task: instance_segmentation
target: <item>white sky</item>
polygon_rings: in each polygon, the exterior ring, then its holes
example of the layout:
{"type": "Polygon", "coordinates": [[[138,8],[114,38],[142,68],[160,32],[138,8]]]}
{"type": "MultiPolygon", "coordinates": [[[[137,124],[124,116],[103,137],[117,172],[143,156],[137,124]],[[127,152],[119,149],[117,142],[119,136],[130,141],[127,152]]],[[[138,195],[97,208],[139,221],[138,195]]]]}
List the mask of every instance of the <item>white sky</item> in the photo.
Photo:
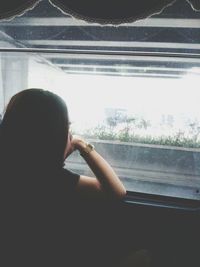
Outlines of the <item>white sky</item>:
{"type": "Polygon", "coordinates": [[[32,71],[29,74],[29,87],[43,88],[54,92],[61,96],[66,102],[68,107],[71,120],[75,123],[76,127],[81,128],[85,128],[94,126],[101,122],[105,116],[105,108],[120,108],[127,109],[128,113],[133,114],[142,114],[144,118],[149,119],[153,122],[160,121],[162,114],[173,115],[176,120],[177,125],[182,123],[181,120],[185,117],[193,119],[198,118],[200,121],[200,75],[186,75],[182,78],[178,79],[160,78],[147,78],[119,76],[105,76],[66,74],[51,67],[39,64],[32,60],[31,67],[32,71]]]}

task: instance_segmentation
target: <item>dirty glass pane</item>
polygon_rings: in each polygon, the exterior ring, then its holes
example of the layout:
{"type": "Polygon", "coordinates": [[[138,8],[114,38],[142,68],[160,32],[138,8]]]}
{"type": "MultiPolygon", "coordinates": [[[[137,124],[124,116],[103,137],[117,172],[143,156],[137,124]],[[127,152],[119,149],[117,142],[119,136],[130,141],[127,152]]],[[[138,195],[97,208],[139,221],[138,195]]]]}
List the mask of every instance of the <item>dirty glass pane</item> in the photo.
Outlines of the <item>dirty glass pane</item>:
{"type": "MultiPolygon", "coordinates": [[[[12,94],[27,88],[43,88],[54,92],[63,97],[67,104],[72,124],[71,131],[84,137],[95,145],[97,151],[105,157],[113,167],[126,186],[127,190],[132,191],[200,200],[200,114],[199,110],[200,88],[200,47],[199,43],[200,29],[200,13],[194,11],[186,1],[177,1],[174,5],[167,8],[163,12],[145,20],[135,23],[118,26],[100,26],[96,24],[90,24],[65,16],[46,1],[42,1],[36,8],[13,20],[0,22],[0,109],[1,115],[12,94]]],[[[92,175],[80,156],[75,153],[66,162],[66,167],[82,174],[92,175]]]]}

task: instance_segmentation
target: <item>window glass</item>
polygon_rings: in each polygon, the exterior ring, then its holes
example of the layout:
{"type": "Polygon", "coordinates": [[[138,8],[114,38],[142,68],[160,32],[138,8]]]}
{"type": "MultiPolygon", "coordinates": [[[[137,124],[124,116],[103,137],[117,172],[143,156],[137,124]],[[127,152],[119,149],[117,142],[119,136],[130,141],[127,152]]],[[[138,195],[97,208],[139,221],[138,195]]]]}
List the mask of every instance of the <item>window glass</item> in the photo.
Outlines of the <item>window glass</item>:
{"type": "MultiPolygon", "coordinates": [[[[120,26],[102,26],[87,23],[64,16],[60,11],[54,8],[47,2],[43,1],[33,10],[11,21],[0,21],[0,109],[2,114],[11,96],[17,92],[27,88],[43,88],[54,92],[63,97],[67,104],[72,124],[71,131],[84,137],[95,145],[97,151],[105,157],[114,168],[128,190],[138,192],[192,199],[200,199],[200,113],[199,106],[200,92],[199,88],[200,80],[200,47],[198,39],[200,32],[200,13],[193,11],[189,5],[180,1],[163,12],[145,20],[120,26]]],[[[81,174],[92,175],[79,155],[75,153],[65,162],[67,167],[81,174]]]]}

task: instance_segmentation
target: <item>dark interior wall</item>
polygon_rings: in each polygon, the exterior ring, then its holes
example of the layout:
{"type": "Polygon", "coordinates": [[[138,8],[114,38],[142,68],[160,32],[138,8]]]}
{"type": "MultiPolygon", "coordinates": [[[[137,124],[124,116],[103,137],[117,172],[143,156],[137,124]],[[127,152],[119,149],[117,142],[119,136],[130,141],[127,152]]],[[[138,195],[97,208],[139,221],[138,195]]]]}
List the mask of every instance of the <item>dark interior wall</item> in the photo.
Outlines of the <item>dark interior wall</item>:
{"type": "Polygon", "coordinates": [[[92,244],[95,248],[94,259],[99,256],[98,251],[101,251],[102,260],[110,263],[111,265],[115,262],[113,266],[122,259],[127,257],[130,254],[141,249],[147,249],[150,253],[152,262],[151,266],[174,267],[198,266],[199,262],[200,248],[197,244],[199,237],[199,229],[200,217],[198,212],[162,208],[150,206],[123,203],[119,205],[96,206],[95,208],[91,205],[79,213],[82,219],[80,224],[84,227],[86,236],[82,239],[84,243],[87,239],[87,244],[92,244]],[[90,238],[94,241],[89,242],[90,238]]]}
{"type": "MultiPolygon", "coordinates": [[[[82,1],[80,0],[52,0],[50,1],[54,6],[59,8],[64,12],[69,13],[77,17],[85,20],[97,22],[105,24],[108,23],[118,24],[123,22],[134,21],[140,19],[145,18],[159,12],[168,5],[173,4],[174,0],[150,0],[152,1],[144,0],[125,0],[121,1],[109,0],[110,1],[104,0],[99,1],[89,0],[82,1]]],[[[21,14],[27,10],[32,8],[41,1],[47,1],[45,0],[18,0],[14,1],[10,0],[3,0],[0,4],[0,19],[10,18],[15,16],[21,14]]],[[[200,5],[198,0],[187,0],[191,4],[194,9],[200,10],[200,5]]]]}

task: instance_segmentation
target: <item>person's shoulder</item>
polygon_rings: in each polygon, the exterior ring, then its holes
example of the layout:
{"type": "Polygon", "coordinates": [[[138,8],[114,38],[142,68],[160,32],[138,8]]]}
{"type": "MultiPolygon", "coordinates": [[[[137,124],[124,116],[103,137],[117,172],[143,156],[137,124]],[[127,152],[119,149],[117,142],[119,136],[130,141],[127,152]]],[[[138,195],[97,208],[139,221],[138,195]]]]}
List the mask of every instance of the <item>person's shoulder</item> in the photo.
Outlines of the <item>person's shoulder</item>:
{"type": "Polygon", "coordinates": [[[74,187],[77,185],[80,178],[80,175],[68,169],[64,168],[63,168],[61,173],[61,177],[64,181],[65,185],[69,186],[74,187]]]}
{"type": "Polygon", "coordinates": [[[69,177],[74,178],[80,178],[80,175],[68,169],[64,168],[62,168],[62,173],[61,171],[62,177],[67,178],[69,177]]]}

